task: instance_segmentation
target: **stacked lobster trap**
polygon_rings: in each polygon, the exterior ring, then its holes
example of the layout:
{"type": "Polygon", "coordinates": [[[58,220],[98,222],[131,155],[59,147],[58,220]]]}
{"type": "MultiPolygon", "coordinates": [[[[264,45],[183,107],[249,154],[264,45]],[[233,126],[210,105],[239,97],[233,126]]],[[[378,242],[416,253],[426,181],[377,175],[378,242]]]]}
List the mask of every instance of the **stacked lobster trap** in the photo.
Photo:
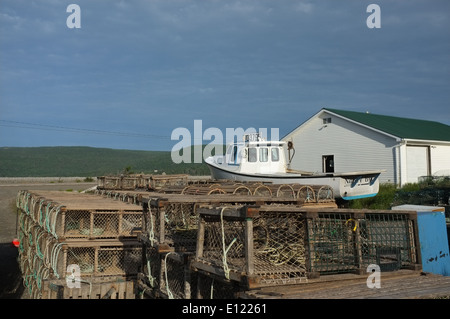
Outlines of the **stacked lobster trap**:
{"type": "MultiPolygon", "coordinates": [[[[237,183],[231,181],[186,183],[183,176],[161,178],[153,176],[151,188],[149,176],[132,180],[125,180],[122,176],[120,182],[99,188],[92,194],[43,191],[20,191],[17,196],[19,235],[19,260],[25,285],[33,298],[135,298],[140,294],[141,298],[175,298],[180,299],[237,298],[246,291],[264,287],[300,284],[332,274],[352,273],[365,274],[368,266],[374,264],[379,265],[382,271],[419,268],[421,259],[418,247],[417,212],[399,211],[337,209],[332,188],[323,185],[313,186],[295,184],[237,183]],[[81,288],[70,288],[78,270],[81,288]]],[[[100,183],[114,183],[112,179],[102,179],[100,183]]]]}
{"type": "Polygon", "coordinates": [[[139,175],[130,175],[108,176],[101,176],[97,177],[97,189],[106,190],[133,190],[138,189],[155,190],[175,186],[186,185],[188,182],[188,174],[154,175],[137,174],[139,175]]]}
{"type": "Polygon", "coordinates": [[[214,208],[199,208],[199,216],[198,243],[193,267],[207,273],[210,273],[224,280],[238,282],[244,290],[267,286],[282,284],[295,284],[307,281],[307,254],[305,243],[307,241],[306,224],[302,214],[293,213],[291,206],[272,206],[268,205],[263,207],[253,206],[225,206],[214,208]]]}
{"type": "Polygon", "coordinates": [[[417,212],[405,212],[399,213],[389,210],[365,211],[339,210],[334,212],[328,212],[310,213],[308,221],[308,242],[310,254],[309,263],[309,268],[312,273],[340,273],[352,271],[364,273],[368,265],[373,264],[379,265],[382,271],[397,270],[403,268],[416,268],[420,263],[418,246],[417,217],[417,212]]]}
{"type": "Polygon", "coordinates": [[[143,292],[143,296],[147,296],[151,298],[188,299],[195,298],[197,279],[197,273],[193,271],[191,265],[196,247],[198,218],[197,211],[197,201],[202,196],[189,200],[184,196],[176,198],[169,196],[170,199],[166,198],[154,197],[143,203],[144,217],[144,229],[139,237],[143,245],[143,263],[142,272],[138,277],[138,288],[143,292]]]}
{"type": "MultiPolygon", "coordinates": [[[[117,281],[123,282],[137,275],[141,262],[141,246],[137,239],[137,234],[141,231],[143,219],[141,207],[86,194],[62,192],[30,191],[20,191],[17,196],[18,215],[19,261],[25,286],[32,298],[43,298],[67,296],[69,289],[71,298],[87,297],[99,298],[101,287],[117,281]],[[76,287],[80,291],[76,292],[64,282],[70,278],[84,284],[76,287]],[[57,296],[50,293],[52,288],[59,291],[57,296]],[[92,291],[93,284],[97,290],[92,291]],[[83,292],[89,288],[89,293],[83,292]]],[[[113,295],[122,298],[133,298],[129,288],[126,293],[113,295]]]]}
{"type": "Polygon", "coordinates": [[[268,286],[295,284],[306,282],[311,278],[317,278],[323,275],[342,273],[365,273],[368,266],[374,264],[380,265],[381,270],[395,270],[403,268],[416,269],[420,267],[420,259],[418,255],[416,212],[364,211],[336,209],[307,209],[290,205],[284,206],[264,205],[260,206],[224,206],[199,208],[198,244],[192,267],[219,278],[224,282],[238,283],[242,290],[253,289],[268,286]]]}
{"type": "MultiPolygon", "coordinates": [[[[223,285],[220,280],[214,280],[209,273],[195,270],[191,266],[197,245],[199,215],[197,211],[199,205],[224,203],[228,205],[265,203],[276,205],[287,205],[291,204],[336,207],[332,189],[326,185],[312,186],[295,184],[275,185],[268,183],[237,183],[233,181],[221,181],[207,182],[202,180],[186,181],[183,176],[161,176],[161,178],[152,177],[153,183],[148,189],[157,192],[145,192],[137,189],[130,191],[122,181],[108,187],[97,187],[96,194],[121,201],[142,204],[144,212],[143,232],[139,236],[143,250],[142,271],[138,276],[137,284],[144,296],[167,298],[191,298],[201,296],[230,296],[230,292],[234,293],[239,290],[234,288],[230,289],[227,284],[223,285]],[[204,281],[210,281],[215,288],[207,292],[203,291],[204,281]]],[[[104,183],[109,179],[103,178],[100,183],[104,183]]]]}
{"type": "Polygon", "coordinates": [[[159,191],[166,193],[177,193],[187,195],[215,195],[219,194],[249,196],[259,196],[296,199],[303,203],[315,203],[334,202],[334,195],[332,187],[325,185],[314,185],[290,184],[276,184],[261,182],[243,182],[225,181],[217,181],[209,183],[194,183],[181,186],[163,188],[159,191]]]}
{"type": "MultiPolygon", "coordinates": [[[[143,200],[144,222],[144,228],[139,237],[143,244],[144,257],[143,270],[139,278],[139,284],[148,296],[168,298],[207,298],[211,296],[232,298],[242,287],[234,282],[225,282],[216,274],[193,267],[196,251],[200,244],[200,212],[204,206],[223,205],[232,208],[237,206],[263,204],[281,209],[294,205],[300,207],[311,204],[296,197],[283,196],[243,195],[237,196],[229,194],[206,193],[196,194],[151,194],[147,200],[143,200]],[[211,286],[205,288],[205,281],[211,282],[211,286]]],[[[331,208],[337,207],[333,200],[319,205],[331,208]]],[[[280,220],[280,223],[290,223],[290,220],[280,220]]],[[[304,271],[298,276],[304,278],[304,271]]],[[[228,233],[231,229],[228,229],[227,236],[235,236],[228,233]]],[[[199,188],[205,189],[206,185],[199,188]]],[[[278,219],[281,216],[273,216],[278,219]]]]}

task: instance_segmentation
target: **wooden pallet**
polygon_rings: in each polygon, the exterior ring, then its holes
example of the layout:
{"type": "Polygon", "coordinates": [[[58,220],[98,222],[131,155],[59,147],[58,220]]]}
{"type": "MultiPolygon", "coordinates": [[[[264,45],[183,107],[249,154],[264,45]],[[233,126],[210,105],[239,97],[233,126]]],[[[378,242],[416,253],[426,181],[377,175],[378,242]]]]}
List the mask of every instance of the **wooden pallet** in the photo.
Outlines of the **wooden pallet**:
{"type": "Polygon", "coordinates": [[[273,287],[266,287],[259,290],[247,291],[240,293],[239,297],[245,299],[387,299],[450,298],[450,277],[426,273],[410,270],[400,270],[398,271],[381,273],[380,282],[380,288],[368,288],[367,283],[367,279],[369,275],[343,274],[332,276],[324,276],[319,279],[311,279],[308,283],[300,285],[273,287]]]}

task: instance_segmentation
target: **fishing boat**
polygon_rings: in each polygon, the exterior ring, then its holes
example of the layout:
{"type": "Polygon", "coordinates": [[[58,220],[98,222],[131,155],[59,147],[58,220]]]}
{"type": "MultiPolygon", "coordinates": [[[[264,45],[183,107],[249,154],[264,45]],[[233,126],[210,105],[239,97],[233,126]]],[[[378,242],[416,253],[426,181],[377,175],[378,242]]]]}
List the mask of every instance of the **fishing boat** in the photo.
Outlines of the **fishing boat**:
{"type": "Polygon", "coordinates": [[[292,143],[283,141],[267,141],[258,133],[243,135],[243,141],[228,144],[225,155],[218,155],[207,157],[205,161],[210,170],[212,179],[221,180],[230,180],[242,182],[263,182],[279,184],[328,185],[333,189],[334,197],[349,200],[376,196],[379,190],[379,177],[383,170],[360,171],[337,173],[316,173],[289,169],[291,160],[290,152],[293,148],[292,143]],[[288,156],[289,161],[285,160],[288,156]]]}

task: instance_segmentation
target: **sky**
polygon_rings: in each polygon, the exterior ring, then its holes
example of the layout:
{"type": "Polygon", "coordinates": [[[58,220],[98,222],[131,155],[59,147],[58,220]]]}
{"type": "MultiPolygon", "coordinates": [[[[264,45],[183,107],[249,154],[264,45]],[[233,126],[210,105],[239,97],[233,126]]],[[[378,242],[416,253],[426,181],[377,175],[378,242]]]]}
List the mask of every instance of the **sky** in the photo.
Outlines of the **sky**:
{"type": "Polygon", "coordinates": [[[182,139],[210,143],[202,134],[210,127],[221,131],[226,143],[226,128],[277,129],[281,138],[324,108],[331,108],[430,120],[450,124],[450,1],[446,0],[328,0],[127,0],[0,0],[0,147],[71,146],[85,146],[140,150],[170,150],[182,139]],[[183,127],[191,136],[171,137],[183,127]],[[379,28],[370,28],[367,19],[379,22],[379,28]],[[202,124],[198,134],[194,134],[194,121],[202,124]],[[367,10],[370,4],[378,4],[379,11],[367,10]],[[77,4],[80,10],[68,10],[69,4],[77,4]]]}

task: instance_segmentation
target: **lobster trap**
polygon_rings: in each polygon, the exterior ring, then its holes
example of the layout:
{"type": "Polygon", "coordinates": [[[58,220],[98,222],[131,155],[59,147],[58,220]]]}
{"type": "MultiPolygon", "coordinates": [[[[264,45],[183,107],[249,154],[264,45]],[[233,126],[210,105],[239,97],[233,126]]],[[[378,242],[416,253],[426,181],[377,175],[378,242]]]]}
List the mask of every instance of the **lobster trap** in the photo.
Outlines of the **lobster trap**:
{"type": "MultiPolygon", "coordinates": [[[[250,205],[261,204],[279,206],[288,206],[296,204],[306,206],[310,204],[303,201],[299,202],[298,198],[294,197],[282,196],[278,197],[270,196],[241,195],[237,196],[229,194],[210,194],[196,195],[174,194],[165,194],[164,197],[150,197],[147,201],[143,200],[143,209],[144,215],[143,232],[148,239],[154,246],[159,245],[164,245],[170,247],[173,251],[184,252],[195,252],[197,244],[197,237],[199,214],[197,210],[200,205],[227,205],[231,206],[240,205],[250,205]]],[[[325,207],[336,207],[334,200],[330,202],[316,203],[312,205],[322,205],[325,207]]],[[[299,190],[304,188],[300,187],[299,190]]]]}
{"type": "Polygon", "coordinates": [[[306,233],[305,220],[301,213],[286,212],[286,207],[273,207],[267,210],[248,206],[238,207],[225,206],[220,208],[205,208],[199,209],[200,216],[198,236],[198,243],[194,267],[223,277],[227,279],[239,282],[251,289],[256,287],[283,284],[291,284],[305,282],[307,278],[306,260],[307,256],[305,248],[306,233]]]}
{"type": "Polygon", "coordinates": [[[197,288],[195,296],[195,299],[238,299],[240,293],[244,290],[237,282],[228,280],[214,275],[210,273],[200,270],[196,272],[198,280],[197,281],[197,288]]]}
{"type": "Polygon", "coordinates": [[[309,213],[308,218],[308,244],[310,253],[309,266],[310,271],[323,274],[349,272],[353,271],[363,273],[370,264],[378,264],[382,271],[395,270],[402,268],[414,268],[419,262],[417,244],[417,225],[416,220],[417,216],[415,212],[405,213],[397,213],[390,211],[341,211],[333,212],[309,213]]]}
{"type": "Polygon", "coordinates": [[[97,188],[104,190],[124,190],[147,189],[158,190],[166,187],[175,186],[184,186],[188,184],[188,175],[184,174],[160,175],[146,175],[141,174],[137,175],[131,175],[109,176],[101,176],[97,177],[97,188]]]}
{"type": "Polygon", "coordinates": [[[118,211],[110,210],[62,210],[61,217],[59,225],[61,230],[59,237],[68,238],[115,238],[136,237],[136,233],[142,230],[143,212],[138,210],[134,211],[130,210],[126,211],[122,210],[118,211]]]}
{"type": "Polygon", "coordinates": [[[198,216],[196,212],[196,206],[195,202],[181,201],[168,201],[155,198],[148,201],[148,205],[144,205],[145,227],[145,232],[151,245],[154,246],[163,244],[170,247],[171,250],[183,252],[193,252],[196,246],[197,228],[197,224],[198,216]]]}
{"type": "Polygon", "coordinates": [[[296,183],[294,184],[277,184],[258,182],[245,182],[223,181],[218,182],[198,184],[189,184],[183,187],[163,189],[164,192],[177,193],[187,195],[230,195],[245,196],[268,197],[295,199],[299,203],[305,204],[324,203],[335,202],[333,188],[327,185],[304,185],[296,183]]]}
{"type": "Polygon", "coordinates": [[[18,193],[17,202],[17,206],[27,215],[31,218],[37,227],[40,227],[51,234],[57,239],[100,239],[137,238],[137,233],[142,230],[143,216],[141,206],[126,204],[122,202],[105,199],[96,196],[84,194],[55,192],[31,192],[23,191],[18,193]]]}
{"type": "Polygon", "coordinates": [[[142,270],[137,277],[137,288],[139,295],[143,298],[184,299],[223,299],[238,298],[238,293],[242,291],[242,287],[235,282],[227,280],[195,268],[191,265],[195,257],[193,253],[179,252],[161,252],[156,248],[144,244],[144,250],[142,270]]]}
{"type": "Polygon", "coordinates": [[[371,264],[378,264],[383,271],[418,267],[419,261],[416,244],[417,238],[415,212],[394,213],[390,211],[365,212],[356,210],[317,209],[313,210],[292,206],[281,206],[263,205],[261,206],[228,206],[199,208],[198,242],[194,267],[229,280],[238,282],[248,289],[267,286],[295,284],[307,282],[309,278],[338,273],[365,273],[367,266],[371,264]]]}
{"type": "Polygon", "coordinates": [[[86,244],[78,245],[73,244],[69,245],[62,245],[59,255],[61,255],[57,262],[55,270],[63,274],[69,265],[78,265],[81,276],[96,276],[94,277],[119,276],[132,277],[138,273],[141,263],[141,246],[136,243],[122,244],[113,242],[107,243],[94,243],[93,247],[86,244]]]}
{"type": "Polygon", "coordinates": [[[29,216],[22,214],[19,218],[19,256],[18,260],[22,275],[24,285],[28,290],[29,295],[35,298],[42,298],[43,292],[43,283],[47,280],[65,279],[68,274],[67,270],[70,265],[76,265],[81,278],[95,278],[117,276],[129,278],[137,275],[141,265],[141,246],[138,242],[132,241],[123,243],[118,241],[84,241],[60,242],[44,229],[35,225],[33,221],[29,216]]]}
{"type": "Polygon", "coordinates": [[[183,253],[173,252],[161,253],[154,247],[145,245],[143,260],[142,271],[138,276],[138,288],[141,292],[142,296],[148,296],[152,298],[177,299],[190,299],[195,297],[193,295],[196,290],[197,278],[197,274],[191,267],[192,253],[183,253]]]}
{"type": "Polygon", "coordinates": [[[141,245],[137,240],[137,233],[140,232],[143,218],[141,207],[86,194],[61,192],[29,191],[20,191],[17,196],[18,220],[19,255],[18,259],[24,284],[32,298],[45,298],[50,295],[44,289],[45,282],[66,279],[68,267],[76,267],[79,276],[85,281],[88,277],[90,282],[104,278],[118,277],[127,279],[137,275],[140,269],[142,249],[141,245]]]}
{"type": "Polygon", "coordinates": [[[121,201],[125,203],[137,205],[141,205],[142,197],[144,195],[148,193],[145,191],[129,191],[115,190],[95,189],[93,192],[94,194],[99,195],[103,197],[121,201]]]}
{"type": "Polygon", "coordinates": [[[97,177],[97,189],[116,190],[133,190],[139,188],[144,188],[147,186],[147,182],[148,176],[140,175],[122,175],[118,176],[103,176],[97,177]]]}

